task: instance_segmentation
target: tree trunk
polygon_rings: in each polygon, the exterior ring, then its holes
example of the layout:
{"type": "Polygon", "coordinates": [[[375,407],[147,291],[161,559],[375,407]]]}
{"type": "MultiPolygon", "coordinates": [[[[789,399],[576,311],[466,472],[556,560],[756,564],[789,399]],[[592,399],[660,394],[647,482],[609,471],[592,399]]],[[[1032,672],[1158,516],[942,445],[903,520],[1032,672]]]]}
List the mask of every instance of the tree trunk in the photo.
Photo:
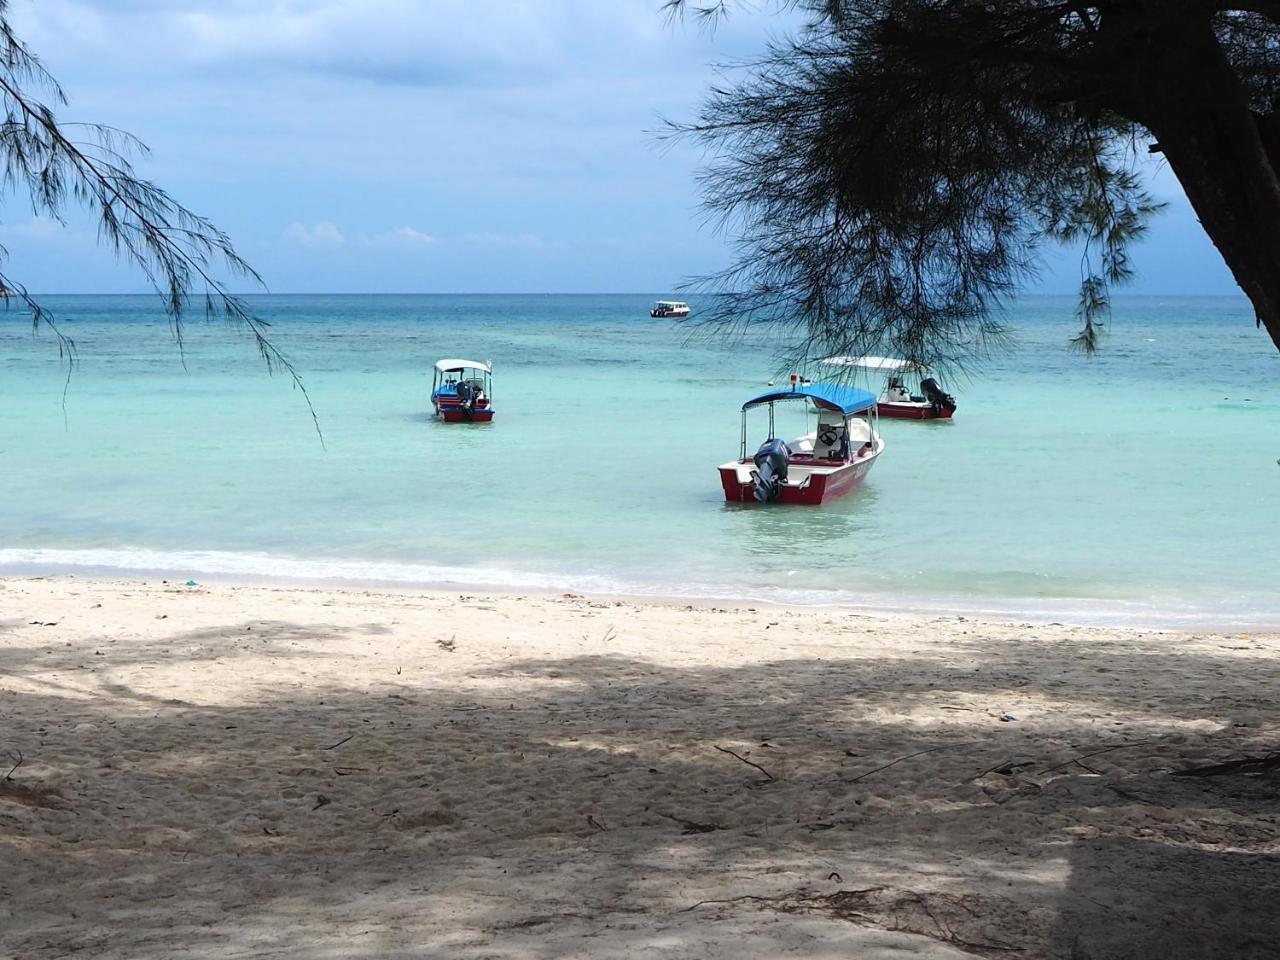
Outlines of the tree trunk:
{"type": "Polygon", "coordinates": [[[1166,6],[1110,16],[1102,25],[1112,72],[1119,75],[1117,111],[1143,124],[1152,132],[1204,227],[1276,345],[1280,349],[1280,179],[1255,115],[1250,111],[1246,95],[1218,44],[1208,16],[1187,12],[1173,12],[1166,6]]]}

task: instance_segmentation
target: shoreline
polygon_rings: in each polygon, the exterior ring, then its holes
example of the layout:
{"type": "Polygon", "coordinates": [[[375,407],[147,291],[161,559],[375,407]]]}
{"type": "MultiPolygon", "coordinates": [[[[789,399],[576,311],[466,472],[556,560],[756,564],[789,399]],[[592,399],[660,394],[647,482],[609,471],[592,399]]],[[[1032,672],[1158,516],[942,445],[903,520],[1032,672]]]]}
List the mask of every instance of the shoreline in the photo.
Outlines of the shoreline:
{"type": "MultiPolygon", "coordinates": [[[[882,594],[868,594],[862,597],[799,599],[794,596],[777,597],[717,591],[682,593],[677,589],[629,590],[614,581],[603,587],[582,578],[534,575],[527,584],[501,583],[501,576],[493,579],[400,579],[387,577],[276,575],[165,566],[121,566],[56,562],[17,562],[0,559],[0,580],[71,579],[78,581],[156,583],[194,579],[203,584],[307,590],[355,591],[380,590],[399,593],[447,594],[461,591],[508,597],[518,595],[553,597],[567,593],[642,603],[684,605],[752,605],[912,618],[957,617],[989,623],[1032,623],[1039,626],[1062,625],[1107,629],[1231,632],[1280,631],[1280,604],[1273,612],[1180,610],[1129,600],[1090,598],[962,598],[950,596],[889,598],[882,594]]],[[[312,561],[262,555],[263,562],[308,563],[312,561]]]]}
{"type": "Polygon", "coordinates": [[[863,956],[877,960],[962,960],[976,956],[1253,957],[1280,932],[1271,900],[1280,880],[1273,777],[1177,777],[1174,772],[1272,752],[1280,737],[1272,680],[1280,633],[1159,631],[897,616],[829,609],[463,591],[344,590],[60,578],[0,579],[0,760],[0,858],[0,954],[47,960],[82,951],[104,959],[386,957],[762,960],[779,956],[863,956]]]}

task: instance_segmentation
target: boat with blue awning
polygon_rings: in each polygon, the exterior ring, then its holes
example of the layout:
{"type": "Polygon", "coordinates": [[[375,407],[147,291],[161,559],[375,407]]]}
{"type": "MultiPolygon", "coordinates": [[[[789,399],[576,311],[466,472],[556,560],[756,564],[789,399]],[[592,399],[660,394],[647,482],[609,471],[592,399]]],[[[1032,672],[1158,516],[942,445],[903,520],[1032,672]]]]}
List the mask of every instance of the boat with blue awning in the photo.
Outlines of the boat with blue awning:
{"type": "Polygon", "coordinates": [[[488,422],[492,420],[495,412],[492,404],[492,361],[484,362],[463,359],[451,358],[438,361],[435,366],[431,400],[436,414],[446,423],[467,422],[488,422]]]}
{"type": "Polygon", "coordinates": [[[788,386],[763,393],[743,403],[740,458],[718,467],[727,501],[817,505],[843,495],[860,485],[885,446],[878,430],[877,398],[867,391],[844,385],[803,381],[793,374],[788,386]],[[805,431],[788,442],[778,438],[776,407],[780,404],[805,415],[805,431]],[[748,457],[749,413],[762,408],[767,411],[767,435],[754,454],[748,457]]]}

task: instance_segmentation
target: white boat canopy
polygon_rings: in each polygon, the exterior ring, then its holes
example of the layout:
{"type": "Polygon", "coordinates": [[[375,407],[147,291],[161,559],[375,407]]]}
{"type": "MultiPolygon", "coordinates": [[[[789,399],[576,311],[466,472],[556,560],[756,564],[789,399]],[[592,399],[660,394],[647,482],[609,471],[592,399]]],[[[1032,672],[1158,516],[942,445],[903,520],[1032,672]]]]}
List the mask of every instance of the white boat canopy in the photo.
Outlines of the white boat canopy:
{"type": "Polygon", "coordinates": [[[655,305],[660,307],[677,308],[687,307],[687,303],[682,301],[664,300],[658,300],[655,305]]]}
{"type": "Polygon", "coordinates": [[[481,370],[487,373],[492,373],[492,362],[483,362],[471,360],[450,358],[439,360],[435,365],[436,370],[443,372],[452,372],[473,369],[481,370]]]}
{"type": "Polygon", "coordinates": [[[854,357],[842,356],[835,356],[820,360],[821,364],[831,366],[856,367],[869,370],[900,371],[923,371],[928,369],[927,365],[911,361],[899,359],[873,356],[854,357]]]}

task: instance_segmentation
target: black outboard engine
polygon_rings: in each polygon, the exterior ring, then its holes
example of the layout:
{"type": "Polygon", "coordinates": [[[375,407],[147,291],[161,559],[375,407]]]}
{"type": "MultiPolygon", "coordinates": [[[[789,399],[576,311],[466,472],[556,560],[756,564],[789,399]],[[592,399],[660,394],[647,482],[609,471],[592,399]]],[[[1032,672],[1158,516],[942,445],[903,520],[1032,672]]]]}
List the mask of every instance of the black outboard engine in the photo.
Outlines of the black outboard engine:
{"type": "Polygon", "coordinates": [[[786,443],[779,439],[771,439],[762,444],[753,459],[757,468],[753,478],[753,492],[757,502],[770,502],[778,499],[788,475],[788,464],[791,452],[786,443]]]}
{"type": "Polygon", "coordinates": [[[462,410],[470,419],[478,390],[471,384],[461,380],[456,387],[456,393],[462,410]]]}
{"type": "Polygon", "coordinates": [[[953,396],[944,392],[936,380],[931,377],[921,381],[921,390],[930,402],[935,414],[953,414],[957,406],[953,396]]]}

